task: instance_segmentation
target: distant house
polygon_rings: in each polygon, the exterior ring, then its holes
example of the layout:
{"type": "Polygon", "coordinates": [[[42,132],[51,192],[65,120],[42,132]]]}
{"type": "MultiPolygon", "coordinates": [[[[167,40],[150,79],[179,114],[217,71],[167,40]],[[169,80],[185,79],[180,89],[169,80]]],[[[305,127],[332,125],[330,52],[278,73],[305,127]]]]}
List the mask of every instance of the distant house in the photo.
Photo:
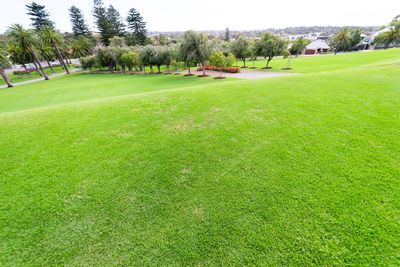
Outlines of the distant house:
{"type": "Polygon", "coordinates": [[[314,54],[318,53],[329,52],[330,48],[330,46],[323,40],[317,40],[313,42],[306,47],[305,54],[308,55],[314,54]]]}

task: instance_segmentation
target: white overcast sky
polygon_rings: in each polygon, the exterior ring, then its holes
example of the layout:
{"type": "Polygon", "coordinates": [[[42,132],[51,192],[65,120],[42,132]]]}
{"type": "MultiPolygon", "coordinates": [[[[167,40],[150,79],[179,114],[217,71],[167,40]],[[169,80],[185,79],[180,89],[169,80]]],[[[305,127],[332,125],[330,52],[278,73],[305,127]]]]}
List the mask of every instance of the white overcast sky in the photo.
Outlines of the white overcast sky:
{"type": "MultiPolygon", "coordinates": [[[[143,0],[139,1],[125,0],[102,0],[106,5],[113,4],[125,19],[128,9],[134,7],[142,14],[150,31],[181,31],[190,29],[197,30],[221,30],[228,27],[232,30],[245,30],[275,28],[282,28],[292,26],[343,26],[347,25],[362,26],[382,25],[386,24],[395,16],[400,14],[400,0],[336,0],[332,1],[310,0],[288,0],[284,1],[260,0],[158,0],[143,0]]],[[[38,4],[43,4],[51,14],[51,19],[56,23],[56,27],[63,32],[71,30],[68,9],[72,4],[83,10],[86,20],[94,30],[92,14],[93,0],[35,0],[38,4]]],[[[0,32],[4,32],[12,23],[19,23],[27,27],[31,24],[26,12],[25,5],[32,2],[32,0],[0,0],[0,32]]]]}

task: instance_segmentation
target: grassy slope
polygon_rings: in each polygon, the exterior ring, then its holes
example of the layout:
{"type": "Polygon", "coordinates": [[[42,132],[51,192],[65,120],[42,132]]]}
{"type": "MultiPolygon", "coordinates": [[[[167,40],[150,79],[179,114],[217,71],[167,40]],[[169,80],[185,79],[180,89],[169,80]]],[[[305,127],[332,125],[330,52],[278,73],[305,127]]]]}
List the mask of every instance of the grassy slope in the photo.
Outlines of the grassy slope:
{"type": "Polygon", "coordinates": [[[134,96],[126,96],[47,108],[0,114],[0,217],[1,263],[70,264],[124,264],[135,263],[158,264],[212,264],[219,263],[232,264],[307,265],[311,264],[394,265],[399,264],[399,164],[400,142],[399,137],[400,67],[392,66],[359,70],[276,78],[267,80],[235,81],[134,96]]]}
{"type": "MultiPolygon", "coordinates": [[[[36,71],[35,72],[31,72],[30,75],[26,74],[22,75],[18,75],[10,74],[8,75],[12,83],[17,83],[34,79],[42,78],[42,76],[39,76],[36,71]]],[[[53,68],[56,73],[60,73],[65,72],[61,67],[53,67],[53,68]]],[[[45,68],[45,70],[48,75],[52,75],[50,68],[45,68]]],[[[0,86],[6,84],[4,80],[2,79],[0,79],[0,86]]],[[[74,66],[75,65],[71,65],[70,69],[72,69],[74,66]]]]}
{"type": "MultiPolygon", "coordinates": [[[[381,50],[366,52],[341,54],[335,55],[302,56],[298,57],[299,58],[292,57],[291,64],[292,70],[289,71],[285,70],[281,70],[281,68],[286,67],[288,60],[281,58],[275,58],[269,63],[272,69],[264,71],[280,71],[298,73],[318,73],[349,69],[347,70],[361,69],[378,64],[385,65],[399,63],[400,53],[400,49],[396,48],[395,49],[381,50]]],[[[266,60],[260,59],[255,62],[255,66],[262,69],[266,64],[266,60]]],[[[252,67],[253,65],[252,61],[247,61],[245,65],[252,67]]],[[[239,67],[243,65],[243,62],[238,62],[239,67]]]]}
{"type": "MultiPolygon", "coordinates": [[[[0,112],[6,112],[68,103],[115,96],[178,88],[199,85],[203,85],[218,82],[222,82],[210,78],[184,77],[177,77],[173,75],[135,75],[113,74],[70,74],[75,77],[72,79],[67,76],[58,77],[47,81],[41,81],[40,84],[34,83],[13,88],[8,88],[0,89],[0,112]]],[[[236,80],[232,78],[226,80],[236,80]]]]}

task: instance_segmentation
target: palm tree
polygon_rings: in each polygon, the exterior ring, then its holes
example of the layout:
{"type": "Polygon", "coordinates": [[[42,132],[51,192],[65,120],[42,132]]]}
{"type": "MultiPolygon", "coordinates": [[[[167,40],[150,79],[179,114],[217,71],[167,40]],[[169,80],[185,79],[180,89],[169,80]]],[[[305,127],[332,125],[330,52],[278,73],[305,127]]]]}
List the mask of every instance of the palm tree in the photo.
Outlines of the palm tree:
{"type": "Polygon", "coordinates": [[[9,66],[10,64],[7,57],[6,52],[5,53],[6,49],[5,50],[4,45],[1,45],[0,48],[0,74],[6,83],[8,87],[13,87],[13,86],[10,81],[6,73],[5,74],[4,68],[5,66],[9,66]]]}
{"type": "Polygon", "coordinates": [[[340,51],[344,51],[350,47],[351,45],[351,40],[349,31],[345,28],[335,35],[331,41],[331,45],[334,49],[334,54],[336,54],[340,51]]]}
{"type": "Polygon", "coordinates": [[[49,80],[49,79],[41,64],[39,59],[35,51],[34,46],[38,44],[38,40],[34,38],[34,34],[36,34],[31,30],[26,30],[19,24],[13,24],[10,28],[10,34],[17,42],[20,48],[32,54],[34,60],[38,65],[45,78],[45,80],[49,80]]]}
{"type": "Polygon", "coordinates": [[[67,74],[71,74],[70,73],[64,61],[59,48],[58,46],[63,43],[63,37],[56,31],[52,28],[48,26],[45,26],[41,28],[40,34],[41,38],[46,45],[49,46],[53,46],[54,48],[59,61],[62,65],[66,71],[67,74]]]}
{"type": "Polygon", "coordinates": [[[375,38],[375,43],[378,45],[384,45],[386,50],[391,44],[395,46],[399,44],[400,44],[400,22],[396,21],[393,21],[390,26],[390,30],[381,34],[375,38]]]}
{"type": "Polygon", "coordinates": [[[55,74],[55,72],[50,62],[51,61],[55,60],[54,53],[51,48],[51,47],[42,46],[38,48],[40,54],[43,59],[47,62],[48,66],[51,70],[52,73],[55,74]]]}
{"type": "MultiPolygon", "coordinates": [[[[25,53],[27,52],[23,50],[18,46],[12,43],[9,43],[8,48],[9,60],[14,64],[22,64],[27,74],[30,75],[30,73],[27,68],[26,65],[28,63],[33,61],[31,54],[25,53]]],[[[40,76],[41,74],[36,68],[36,70],[40,76]]]]}
{"type": "Polygon", "coordinates": [[[305,50],[307,45],[311,42],[310,40],[306,39],[302,36],[298,37],[293,43],[292,48],[291,46],[291,51],[295,53],[296,59],[300,53],[301,54],[303,50],[305,50]]]}

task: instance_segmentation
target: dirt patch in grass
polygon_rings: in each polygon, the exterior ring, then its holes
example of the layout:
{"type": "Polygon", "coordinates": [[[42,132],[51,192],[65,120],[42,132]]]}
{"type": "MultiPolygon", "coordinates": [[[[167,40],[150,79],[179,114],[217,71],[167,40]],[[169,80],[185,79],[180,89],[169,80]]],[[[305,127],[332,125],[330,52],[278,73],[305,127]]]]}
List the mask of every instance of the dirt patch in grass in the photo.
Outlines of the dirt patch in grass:
{"type": "Polygon", "coordinates": [[[272,69],[272,67],[262,67],[264,68],[260,68],[263,69],[272,69]]]}
{"type": "Polygon", "coordinates": [[[225,79],[227,77],[214,77],[214,79],[225,79]]]}
{"type": "Polygon", "coordinates": [[[283,70],[292,70],[292,68],[280,68],[283,70]]]}
{"type": "Polygon", "coordinates": [[[184,75],[185,77],[190,76],[194,76],[194,74],[186,74],[184,75]]]}
{"type": "Polygon", "coordinates": [[[203,77],[209,77],[209,75],[198,75],[198,77],[202,78],[203,77]]]}

